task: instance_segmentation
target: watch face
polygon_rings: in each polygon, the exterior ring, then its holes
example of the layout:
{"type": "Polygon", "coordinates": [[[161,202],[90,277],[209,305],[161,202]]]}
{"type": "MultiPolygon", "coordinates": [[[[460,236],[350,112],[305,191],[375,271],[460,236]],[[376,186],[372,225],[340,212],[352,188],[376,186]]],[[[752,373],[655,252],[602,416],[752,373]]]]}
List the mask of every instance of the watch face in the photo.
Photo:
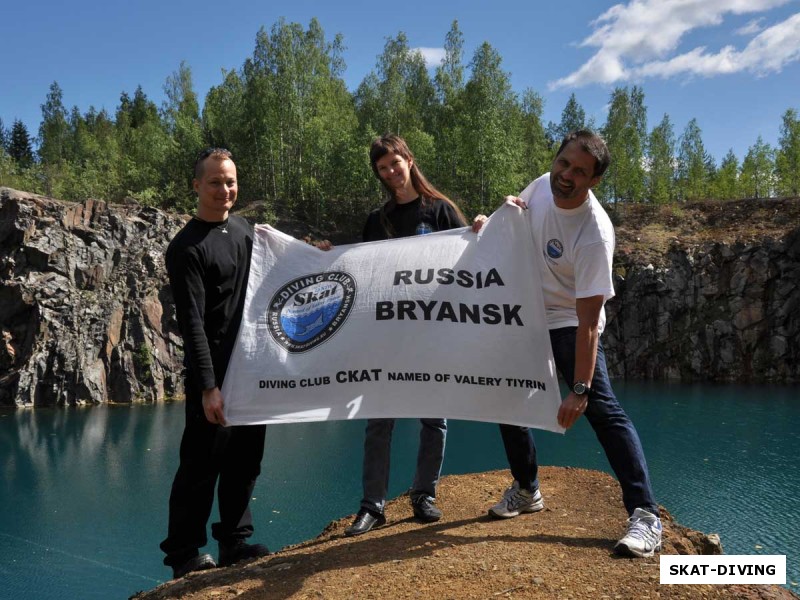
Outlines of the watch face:
{"type": "Polygon", "coordinates": [[[573,387],[573,392],[578,395],[583,395],[586,391],[586,385],[582,382],[576,382],[573,387]]]}

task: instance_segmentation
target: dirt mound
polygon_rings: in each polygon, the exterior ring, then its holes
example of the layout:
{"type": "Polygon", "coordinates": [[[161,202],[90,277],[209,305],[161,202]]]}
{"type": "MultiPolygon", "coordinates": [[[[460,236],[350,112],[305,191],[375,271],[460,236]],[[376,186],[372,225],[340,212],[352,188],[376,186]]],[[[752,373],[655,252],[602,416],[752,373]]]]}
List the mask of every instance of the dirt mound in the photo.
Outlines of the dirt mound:
{"type": "MultiPolygon", "coordinates": [[[[316,539],[286,548],[269,557],[244,565],[193,574],[133,597],[142,600],[191,599],[195,600],[321,598],[328,600],[426,598],[456,599],[529,598],[540,599],[567,598],[615,599],[644,598],[683,598],[797,599],[788,589],[776,586],[659,585],[659,559],[621,559],[612,554],[613,545],[624,529],[626,516],[616,481],[607,474],[580,469],[545,467],[539,472],[546,510],[503,521],[490,520],[485,510],[498,499],[509,482],[508,471],[443,477],[437,502],[444,512],[443,520],[426,526],[412,519],[408,498],[399,498],[387,504],[387,525],[355,539],[342,535],[352,516],[332,522],[316,539]]],[[[719,554],[722,548],[714,538],[678,525],[667,512],[663,511],[665,554],[719,554]]]]}
{"type": "Polygon", "coordinates": [[[711,242],[730,244],[753,244],[765,238],[781,239],[800,225],[800,198],[773,198],[727,201],[707,201],[682,204],[659,205],[643,204],[620,205],[607,207],[614,222],[617,236],[617,259],[645,265],[651,263],[658,267],[672,245],[687,248],[711,242]]]}

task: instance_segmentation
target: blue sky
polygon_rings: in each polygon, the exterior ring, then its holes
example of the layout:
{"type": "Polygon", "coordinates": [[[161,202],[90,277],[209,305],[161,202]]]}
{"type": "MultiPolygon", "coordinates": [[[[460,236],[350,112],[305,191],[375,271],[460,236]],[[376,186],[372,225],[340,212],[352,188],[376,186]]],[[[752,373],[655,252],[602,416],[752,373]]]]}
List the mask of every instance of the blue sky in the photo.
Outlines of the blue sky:
{"type": "Polygon", "coordinates": [[[306,25],[315,16],[331,40],[336,33],[344,34],[346,68],[344,79],[352,91],[374,66],[387,38],[404,31],[412,47],[424,48],[433,61],[453,20],[457,20],[465,38],[465,63],[469,62],[476,47],[486,40],[499,51],[516,93],[530,87],[545,97],[545,121],[557,121],[572,92],[598,126],[604,123],[610,93],[615,86],[642,85],[648,110],[648,128],[652,128],[668,112],[678,136],[691,118],[697,118],[706,146],[718,162],[731,147],[741,160],[760,133],[773,147],[777,142],[782,114],[789,108],[800,109],[800,0],[638,0],[619,3],[594,0],[472,2],[465,0],[389,3],[340,0],[334,2],[239,0],[227,7],[207,0],[145,1],[125,3],[91,0],[79,2],[2,0],[0,27],[0,115],[6,127],[20,117],[35,136],[49,85],[58,80],[68,109],[76,104],[83,113],[92,105],[115,112],[121,91],[132,93],[140,84],[150,99],[161,105],[165,80],[185,59],[193,71],[195,89],[202,100],[210,87],[221,83],[221,70],[239,68],[253,50],[256,32],[262,25],[268,30],[280,17],[306,25]]]}

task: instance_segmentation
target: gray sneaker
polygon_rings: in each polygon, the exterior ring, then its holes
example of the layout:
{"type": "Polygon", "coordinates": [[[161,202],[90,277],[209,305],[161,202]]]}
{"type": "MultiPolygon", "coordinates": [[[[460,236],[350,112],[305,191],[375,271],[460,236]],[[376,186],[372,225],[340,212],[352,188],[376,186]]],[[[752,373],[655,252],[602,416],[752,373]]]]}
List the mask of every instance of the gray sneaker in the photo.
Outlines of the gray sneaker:
{"type": "Polygon", "coordinates": [[[628,527],[626,535],[616,543],[614,550],[617,554],[642,558],[647,557],[652,557],[655,553],[660,551],[662,546],[662,524],[658,517],[646,510],[637,507],[633,514],[628,520],[628,527]]]}
{"type": "Polygon", "coordinates": [[[532,492],[524,489],[520,489],[518,481],[514,481],[511,487],[504,492],[503,497],[499,502],[488,510],[489,516],[495,518],[510,518],[515,517],[522,513],[531,513],[541,511],[544,507],[543,498],[538,488],[532,492]]]}

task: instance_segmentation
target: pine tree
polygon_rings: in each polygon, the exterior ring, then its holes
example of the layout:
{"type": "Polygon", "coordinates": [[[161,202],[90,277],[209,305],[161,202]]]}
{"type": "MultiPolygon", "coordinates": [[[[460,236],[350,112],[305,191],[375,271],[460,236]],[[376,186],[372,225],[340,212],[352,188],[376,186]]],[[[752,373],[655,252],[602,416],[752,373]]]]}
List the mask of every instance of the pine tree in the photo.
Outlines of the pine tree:
{"type": "Polygon", "coordinates": [[[21,120],[15,119],[12,125],[8,150],[8,154],[15,160],[20,167],[27,168],[33,164],[33,152],[31,144],[31,140],[26,126],[21,120]]]}
{"type": "Polygon", "coordinates": [[[0,186],[6,186],[36,193],[43,193],[44,191],[41,186],[41,173],[39,169],[39,165],[35,164],[33,151],[31,147],[31,139],[25,126],[20,120],[14,119],[11,130],[6,132],[6,148],[0,147],[0,186]]]}
{"type": "Polygon", "coordinates": [[[572,92],[562,112],[560,123],[549,122],[547,130],[547,134],[550,144],[558,147],[565,136],[570,132],[588,127],[585,112],[583,108],[578,102],[575,94],[572,92]]]}

